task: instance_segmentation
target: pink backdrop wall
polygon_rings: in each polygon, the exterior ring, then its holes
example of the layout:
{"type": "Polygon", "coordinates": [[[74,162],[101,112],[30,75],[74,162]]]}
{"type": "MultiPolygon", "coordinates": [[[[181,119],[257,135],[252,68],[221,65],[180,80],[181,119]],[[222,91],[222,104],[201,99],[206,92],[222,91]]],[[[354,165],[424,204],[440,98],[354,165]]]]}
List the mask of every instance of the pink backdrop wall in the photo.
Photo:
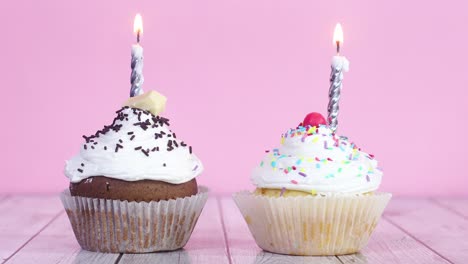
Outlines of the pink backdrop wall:
{"type": "Polygon", "coordinates": [[[382,189],[404,195],[468,195],[467,165],[468,59],[466,48],[468,39],[468,2],[461,0],[435,1],[309,1],[260,0],[110,1],[17,0],[0,2],[1,54],[0,68],[2,101],[1,192],[56,192],[66,187],[68,183],[62,172],[64,161],[78,151],[82,134],[90,134],[110,121],[129,91],[130,46],[134,41],[132,26],[135,13],[142,12],[145,27],[142,42],[145,49],[145,88],[158,90],[169,98],[167,114],[177,135],[194,146],[194,150],[204,162],[207,171],[198,180],[218,192],[230,192],[251,187],[249,180],[250,169],[259,162],[265,150],[278,145],[281,133],[290,127],[297,125],[309,111],[326,112],[330,60],[334,52],[331,39],[335,23],[339,21],[343,24],[345,39],[343,53],[351,61],[351,71],[346,74],[342,96],[339,132],[348,136],[381,161],[385,174],[382,189]]]}

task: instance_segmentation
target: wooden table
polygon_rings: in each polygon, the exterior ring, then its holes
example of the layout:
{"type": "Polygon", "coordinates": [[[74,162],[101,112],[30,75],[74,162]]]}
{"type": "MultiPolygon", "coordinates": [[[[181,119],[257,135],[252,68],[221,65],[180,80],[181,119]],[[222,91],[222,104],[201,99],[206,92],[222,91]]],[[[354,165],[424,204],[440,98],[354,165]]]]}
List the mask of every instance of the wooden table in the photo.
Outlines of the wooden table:
{"type": "Polygon", "coordinates": [[[230,196],[211,196],[207,203],[190,240],[184,250],[166,253],[146,254],[108,254],[88,252],[81,250],[75,239],[66,215],[57,195],[46,196],[36,195],[0,195],[0,263],[166,263],[284,263],[425,263],[468,263],[468,199],[414,199],[393,198],[367,247],[359,254],[334,257],[299,257],[279,255],[265,252],[257,247],[245,223],[230,196]]]}

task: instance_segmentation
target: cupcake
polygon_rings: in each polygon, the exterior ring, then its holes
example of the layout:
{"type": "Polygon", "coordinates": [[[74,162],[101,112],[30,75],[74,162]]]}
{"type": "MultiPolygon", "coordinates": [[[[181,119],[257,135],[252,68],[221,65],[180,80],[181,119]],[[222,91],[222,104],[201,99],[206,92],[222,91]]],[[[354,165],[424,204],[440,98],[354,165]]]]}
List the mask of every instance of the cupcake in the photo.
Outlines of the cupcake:
{"type": "Polygon", "coordinates": [[[192,147],[180,139],[169,129],[169,120],[159,115],[164,110],[166,98],[155,91],[150,91],[144,94],[130,98],[117,113],[111,124],[89,136],[83,136],[84,141],[78,154],[66,162],[65,175],[70,179],[70,187],[61,194],[61,199],[68,215],[76,238],[83,249],[91,251],[122,253],[138,253],[173,250],[181,248],[186,244],[207,199],[207,188],[198,187],[195,177],[203,171],[203,163],[192,153],[192,147]]]}
{"type": "Polygon", "coordinates": [[[377,162],[373,155],[365,153],[354,143],[346,138],[337,135],[327,126],[324,118],[319,113],[310,113],[297,128],[286,131],[281,137],[281,146],[268,152],[252,173],[251,179],[256,188],[253,192],[244,191],[235,194],[234,198],[258,246],[267,251],[283,254],[296,255],[335,255],[356,253],[366,245],[385,207],[391,198],[391,194],[376,192],[382,180],[382,172],[377,166],[377,162]]]}

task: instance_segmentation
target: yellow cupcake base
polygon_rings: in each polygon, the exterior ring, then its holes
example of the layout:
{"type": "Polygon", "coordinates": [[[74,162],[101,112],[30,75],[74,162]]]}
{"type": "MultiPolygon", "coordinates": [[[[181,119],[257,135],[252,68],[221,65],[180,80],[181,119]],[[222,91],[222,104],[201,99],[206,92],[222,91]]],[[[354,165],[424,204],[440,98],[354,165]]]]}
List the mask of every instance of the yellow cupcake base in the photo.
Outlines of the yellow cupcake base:
{"type": "MultiPolygon", "coordinates": [[[[317,192],[308,192],[293,190],[270,189],[268,188],[256,188],[253,194],[258,195],[260,195],[268,197],[290,197],[317,196],[317,192]]],[[[361,195],[371,195],[374,193],[372,192],[366,192],[368,193],[358,194],[361,195]]],[[[319,194],[319,196],[323,196],[321,195],[319,194]]]]}

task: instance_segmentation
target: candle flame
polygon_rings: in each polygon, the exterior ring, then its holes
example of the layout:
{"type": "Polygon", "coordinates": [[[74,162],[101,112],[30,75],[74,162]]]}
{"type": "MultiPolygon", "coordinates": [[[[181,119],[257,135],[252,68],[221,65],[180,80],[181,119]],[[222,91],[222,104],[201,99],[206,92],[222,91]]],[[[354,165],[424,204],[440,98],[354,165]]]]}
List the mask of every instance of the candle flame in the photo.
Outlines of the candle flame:
{"type": "Polygon", "coordinates": [[[133,30],[134,32],[137,36],[142,34],[143,32],[143,27],[142,16],[140,14],[136,14],[134,21],[134,25],[133,30]]]}
{"type": "Polygon", "coordinates": [[[334,31],[333,40],[334,45],[341,46],[343,45],[343,32],[342,27],[340,23],[337,23],[337,24],[334,31]]]}

